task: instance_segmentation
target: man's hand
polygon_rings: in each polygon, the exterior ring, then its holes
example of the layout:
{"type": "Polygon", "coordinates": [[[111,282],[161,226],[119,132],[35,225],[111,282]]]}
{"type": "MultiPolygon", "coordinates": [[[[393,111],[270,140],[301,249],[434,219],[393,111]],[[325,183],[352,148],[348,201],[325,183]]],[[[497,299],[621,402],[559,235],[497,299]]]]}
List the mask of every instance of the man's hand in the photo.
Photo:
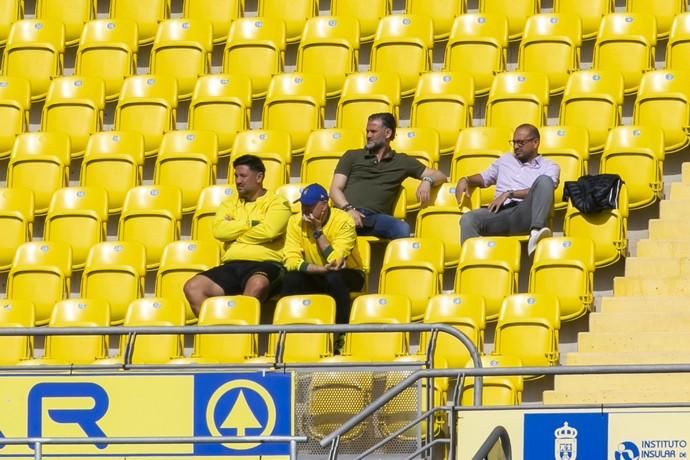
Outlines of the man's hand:
{"type": "Polygon", "coordinates": [[[313,264],[309,264],[308,270],[306,270],[310,273],[313,273],[322,274],[326,273],[330,270],[326,267],[328,266],[324,266],[313,264]]]}
{"type": "Polygon", "coordinates": [[[309,214],[303,214],[302,217],[303,220],[307,225],[309,228],[310,226],[313,231],[319,231],[321,228],[321,224],[320,220],[315,217],[311,213],[309,214]]]}
{"type": "Polygon", "coordinates": [[[346,259],[342,258],[344,259],[335,259],[328,263],[325,267],[328,271],[338,271],[346,267],[346,259]]]}
{"type": "Polygon", "coordinates": [[[460,205],[465,198],[470,199],[468,179],[463,177],[458,180],[455,189],[455,196],[458,203],[460,205]]]}
{"type": "Polygon", "coordinates": [[[419,185],[416,192],[416,196],[421,205],[425,206],[429,203],[431,194],[430,193],[432,187],[430,182],[422,180],[419,185]]]}
{"type": "Polygon", "coordinates": [[[508,198],[508,192],[504,192],[499,195],[489,204],[488,209],[491,212],[497,213],[500,209],[503,204],[508,198]]]}
{"type": "Polygon", "coordinates": [[[357,228],[361,228],[363,225],[364,214],[360,213],[357,209],[353,208],[348,211],[349,214],[353,219],[357,228]]]}

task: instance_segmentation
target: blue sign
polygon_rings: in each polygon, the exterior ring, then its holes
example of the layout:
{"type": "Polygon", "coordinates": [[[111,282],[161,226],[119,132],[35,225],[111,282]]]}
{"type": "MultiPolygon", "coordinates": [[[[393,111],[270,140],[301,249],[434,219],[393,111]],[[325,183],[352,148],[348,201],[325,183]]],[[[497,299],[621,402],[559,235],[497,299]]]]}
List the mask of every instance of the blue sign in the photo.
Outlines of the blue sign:
{"type": "Polygon", "coordinates": [[[540,413],[536,414],[524,414],[524,458],[531,460],[574,460],[578,459],[597,460],[606,460],[608,444],[608,414],[604,413],[540,413]]]}

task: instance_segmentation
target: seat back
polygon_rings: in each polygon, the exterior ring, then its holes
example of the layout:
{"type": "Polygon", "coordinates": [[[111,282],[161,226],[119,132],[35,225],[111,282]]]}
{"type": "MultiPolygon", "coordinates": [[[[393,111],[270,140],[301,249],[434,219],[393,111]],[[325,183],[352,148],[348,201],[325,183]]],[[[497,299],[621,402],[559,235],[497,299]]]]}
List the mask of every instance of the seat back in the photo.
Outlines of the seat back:
{"type": "Polygon", "coordinates": [[[215,1],[210,3],[204,0],[184,0],[182,8],[182,17],[206,21],[211,23],[213,30],[213,44],[221,44],[226,42],[231,23],[244,15],[244,0],[223,0],[215,1]]]}
{"type": "Polygon", "coordinates": [[[675,16],[671,27],[666,49],[666,69],[673,70],[690,70],[690,66],[688,62],[688,57],[690,54],[690,13],[683,13],[675,16]]]}
{"type": "Polygon", "coordinates": [[[4,159],[8,158],[17,135],[28,130],[29,126],[29,113],[31,105],[31,88],[29,80],[25,78],[19,77],[2,76],[0,79],[0,116],[3,120],[0,130],[0,159],[4,159]]]}
{"type": "Polygon", "coordinates": [[[361,37],[360,38],[361,42],[369,42],[373,40],[380,19],[383,17],[392,13],[392,0],[331,0],[330,15],[339,17],[342,16],[355,18],[359,23],[361,37]]]}
{"type": "Polygon", "coordinates": [[[615,11],[615,2],[611,0],[589,0],[585,2],[578,0],[554,0],[553,5],[553,9],[554,13],[577,15],[580,19],[582,24],[583,39],[588,40],[595,38],[598,32],[602,18],[606,15],[615,11]]]}
{"type": "Polygon", "coordinates": [[[479,0],[479,13],[502,14],[506,17],[508,24],[509,39],[512,41],[520,40],[528,18],[539,13],[539,0],[479,0]]]}
{"type": "MultiPolygon", "coordinates": [[[[185,313],[183,303],[172,300],[158,297],[148,297],[134,300],[129,307],[123,325],[127,327],[146,326],[183,326],[185,313]]],[[[131,358],[133,364],[164,364],[170,360],[181,357],[183,352],[183,336],[179,334],[149,335],[139,334],[128,339],[134,340],[131,358]]],[[[128,338],[123,336],[120,343],[120,354],[122,358],[128,338]]]]}
{"type": "Polygon", "coordinates": [[[35,16],[37,19],[53,21],[63,24],[65,33],[65,45],[74,45],[78,43],[82,30],[83,25],[90,20],[96,17],[96,0],[38,0],[36,3],[35,16]]]}
{"type": "Polygon", "coordinates": [[[266,169],[264,176],[263,187],[274,192],[279,186],[289,182],[290,176],[290,165],[292,158],[291,138],[288,132],[278,130],[248,130],[236,134],[229,163],[227,176],[230,182],[234,182],[234,174],[233,161],[244,154],[252,154],[261,158],[266,169]]]}
{"type": "Polygon", "coordinates": [[[336,127],[341,128],[364,130],[369,115],[373,113],[386,112],[393,113],[397,119],[400,102],[400,79],[395,73],[355,72],[350,74],[346,78],[336,111],[336,127]]]}
{"type": "Polygon", "coordinates": [[[554,210],[566,209],[567,203],[563,199],[564,182],[569,181],[575,181],[580,177],[587,174],[588,170],[589,150],[589,142],[587,129],[577,126],[549,126],[540,128],[539,154],[559,165],[560,169],[559,185],[554,191],[554,210]]]}
{"type": "Polygon", "coordinates": [[[674,18],[678,15],[686,12],[687,8],[687,2],[675,0],[657,0],[653,2],[647,2],[640,0],[631,0],[626,3],[626,11],[632,13],[637,13],[647,15],[651,15],[656,19],[657,34],[657,38],[660,39],[668,37],[674,18]]]}
{"type": "Polygon", "coordinates": [[[151,0],[146,2],[142,2],[135,0],[111,0],[108,17],[116,19],[126,19],[136,23],[138,31],[138,40],[140,45],[149,44],[153,41],[159,22],[170,17],[170,0],[151,0]]]}
{"type": "Polygon", "coordinates": [[[467,7],[465,0],[437,0],[433,2],[426,2],[423,0],[406,0],[406,6],[405,10],[408,14],[417,15],[426,15],[432,18],[434,35],[434,40],[438,41],[443,40],[448,38],[454,19],[460,15],[466,13],[467,7]]]}
{"type": "Polygon", "coordinates": [[[31,240],[33,232],[34,210],[34,201],[33,194],[30,190],[22,189],[5,188],[0,190],[0,234],[4,235],[0,241],[0,271],[7,271],[11,266],[16,249],[22,244],[31,240]]]}
{"type": "MultiPolygon", "coordinates": [[[[482,378],[482,406],[512,406],[521,404],[524,384],[524,378],[519,375],[515,376],[486,376],[482,378]]],[[[481,358],[483,368],[506,367],[522,367],[522,360],[516,356],[491,354],[483,356],[481,358]]],[[[464,384],[460,404],[464,406],[472,406],[474,399],[474,377],[466,377],[464,384]]],[[[474,362],[467,362],[466,368],[474,367],[474,362]]]]}
{"type": "Polygon", "coordinates": [[[0,46],[4,47],[6,43],[9,33],[12,24],[24,17],[24,1],[10,1],[4,3],[0,9],[0,46]]]}
{"type": "MultiPolygon", "coordinates": [[[[47,336],[45,340],[45,359],[49,362],[72,364],[89,364],[98,359],[106,358],[108,353],[108,337],[103,335],[94,336],[82,335],[68,336],[60,335],[58,336],[47,336]]],[[[105,300],[97,299],[74,298],[60,301],[54,305],[48,325],[50,327],[110,327],[110,316],[109,305],[105,300]]]]}
{"type": "MultiPolygon", "coordinates": [[[[34,307],[31,301],[27,300],[9,299],[0,299],[0,327],[6,328],[15,327],[33,327],[35,322],[34,313],[34,307]]],[[[15,365],[20,361],[32,358],[33,354],[33,336],[2,336],[0,339],[0,363],[3,365],[15,365]]]]}
{"type": "MultiPolygon", "coordinates": [[[[403,152],[419,161],[429,168],[438,169],[439,155],[439,139],[438,132],[432,128],[401,128],[396,131],[396,135],[391,143],[391,147],[397,151],[403,152]]],[[[402,184],[406,197],[406,208],[407,212],[415,211],[421,208],[421,202],[417,199],[416,190],[420,183],[420,180],[413,178],[406,178],[402,184]]]]}
{"type": "Polygon", "coordinates": [[[216,241],[213,235],[212,226],[215,215],[222,201],[229,198],[236,191],[229,185],[212,185],[203,189],[200,194],[192,219],[191,237],[195,240],[205,240],[216,241]]]}
{"type": "Polygon", "coordinates": [[[311,18],[319,15],[319,6],[317,0],[258,0],[257,16],[264,18],[273,18],[285,22],[286,36],[286,42],[291,44],[299,42],[302,36],[306,22],[311,18]]]}
{"type": "Polygon", "coordinates": [[[538,127],[546,124],[546,119],[549,100],[549,81],[547,75],[542,72],[505,72],[495,76],[491,86],[487,102],[486,126],[499,126],[508,128],[512,132],[518,126],[525,123],[530,123],[538,127]]]}

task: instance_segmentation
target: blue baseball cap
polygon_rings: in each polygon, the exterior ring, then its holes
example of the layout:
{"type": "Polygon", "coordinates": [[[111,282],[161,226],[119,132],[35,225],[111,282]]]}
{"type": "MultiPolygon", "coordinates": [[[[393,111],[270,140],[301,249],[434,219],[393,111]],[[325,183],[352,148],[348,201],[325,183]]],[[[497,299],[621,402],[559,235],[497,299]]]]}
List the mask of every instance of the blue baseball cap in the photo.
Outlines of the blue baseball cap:
{"type": "Polygon", "coordinates": [[[316,183],[313,183],[303,188],[299,199],[295,201],[295,203],[299,202],[303,205],[310,206],[314,205],[320,201],[328,201],[328,196],[327,192],[324,187],[316,183]]]}

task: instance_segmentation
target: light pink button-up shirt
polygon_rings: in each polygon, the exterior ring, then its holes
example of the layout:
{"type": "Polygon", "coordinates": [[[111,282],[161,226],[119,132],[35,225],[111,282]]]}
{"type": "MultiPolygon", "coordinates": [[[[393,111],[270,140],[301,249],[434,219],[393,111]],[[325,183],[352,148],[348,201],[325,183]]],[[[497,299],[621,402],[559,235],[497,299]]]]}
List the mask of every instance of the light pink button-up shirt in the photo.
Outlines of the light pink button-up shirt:
{"type": "MultiPolygon", "coordinates": [[[[554,184],[554,188],[558,186],[560,171],[560,167],[552,161],[538,155],[532,160],[526,163],[522,163],[515,157],[513,153],[506,153],[493,162],[488,169],[480,173],[483,179],[485,186],[496,185],[496,196],[511,190],[518,190],[529,189],[537,178],[541,175],[545,175],[551,178],[554,184]]],[[[515,197],[514,201],[522,201],[515,197]]]]}

